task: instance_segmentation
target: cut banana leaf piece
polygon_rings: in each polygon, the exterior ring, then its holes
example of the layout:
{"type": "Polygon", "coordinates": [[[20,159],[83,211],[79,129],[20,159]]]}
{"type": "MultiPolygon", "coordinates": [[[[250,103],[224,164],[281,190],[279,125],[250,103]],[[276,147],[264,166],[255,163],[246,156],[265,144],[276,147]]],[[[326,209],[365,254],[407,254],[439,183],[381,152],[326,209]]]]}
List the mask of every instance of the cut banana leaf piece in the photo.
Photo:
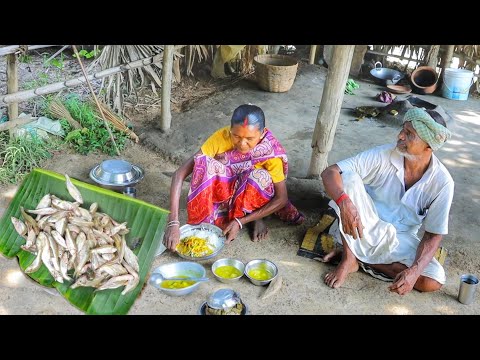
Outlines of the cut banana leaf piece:
{"type": "MultiPolygon", "coordinates": [[[[64,281],[63,284],[56,282],[43,264],[37,271],[27,275],[40,284],[49,287],[55,287],[71,304],[88,314],[127,314],[142,289],[154,258],[157,250],[161,242],[168,215],[168,211],[143,201],[73,179],[70,179],[81,193],[84,201],[83,207],[87,209],[94,203],[98,203],[98,210],[107,214],[120,223],[126,222],[130,231],[126,236],[127,245],[131,248],[132,242],[138,242],[138,238],[143,239],[133,251],[138,257],[140,281],[136,287],[125,295],[121,295],[124,285],[118,288],[99,291],[91,287],[79,287],[75,289],[69,288],[73,281],[64,281]]],[[[34,261],[35,255],[20,249],[26,240],[18,234],[11,221],[11,217],[21,218],[20,206],[26,209],[35,209],[40,200],[48,193],[67,200],[71,199],[66,186],[65,176],[57,173],[41,169],[34,169],[23,181],[5,213],[0,221],[0,252],[9,258],[18,257],[20,266],[23,271],[34,261]]]]}

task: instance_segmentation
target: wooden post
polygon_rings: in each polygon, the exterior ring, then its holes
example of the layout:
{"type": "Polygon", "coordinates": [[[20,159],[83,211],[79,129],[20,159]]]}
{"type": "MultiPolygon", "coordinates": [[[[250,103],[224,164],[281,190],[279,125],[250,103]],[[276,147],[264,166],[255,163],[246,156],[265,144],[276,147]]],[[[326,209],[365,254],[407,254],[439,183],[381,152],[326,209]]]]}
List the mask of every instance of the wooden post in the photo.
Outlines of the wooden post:
{"type": "Polygon", "coordinates": [[[171,91],[172,71],[173,65],[174,45],[165,45],[164,50],[163,62],[162,67],[162,83],[161,114],[161,118],[160,129],[164,132],[170,129],[171,123],[171,111],[170,107],[171,91]]]}
{"type": "Polygon", "coordinates": [[[344,96],[344,92],[354,51],[355,45],[334,45],[333,50],[332,59],[328,69],[320,105],[316,121],[312,142],[312,154],[307,178],[319,178],[321,173],[327,166],[328,154],[332,147],[337,124],[344,96]]]}
{"type": "Polygon", "coordinates": [[[316,51],[317,45],[311,45],[310,51],[309,64],[314,64],[316,51]]]}
{"type": "Polygon", "coordinates": [[[431,67],[435,69],[435,71],[437,66],[438,60],[438,56],[440,48],[440,45],[431,45],[428,54],[426,58],[426,65],[431,67]]]}
{"type": "MultiPolygon", "coordinates": [[[[7,54],[7,67],[6,71],[7,79],[7,94],[16,93],[18,90],[18,69],[17,58],[16,54],[7,54]]],[[[8,105],[8,115],[9,119],[14,119],[18,118],[18,102],[13,102],[8,105]]]]}

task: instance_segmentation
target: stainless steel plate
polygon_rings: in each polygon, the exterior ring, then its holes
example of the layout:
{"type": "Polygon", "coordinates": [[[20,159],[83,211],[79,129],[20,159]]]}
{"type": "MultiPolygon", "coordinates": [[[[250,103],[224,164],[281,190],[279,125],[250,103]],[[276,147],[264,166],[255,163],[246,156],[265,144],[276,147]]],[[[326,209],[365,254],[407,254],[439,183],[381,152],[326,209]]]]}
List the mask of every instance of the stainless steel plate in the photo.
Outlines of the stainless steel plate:
{"type": "Polygon", "coordinates": [[[187,224],[180,227],[180,241],[185,238],[189,236],[195,236],[206,239],[209,245],[211,245],[214,249],[213,253],[206,256],[201,257],[197,257],[187,256],[177,252],[179,256],[185,259],[198,261],[205,260],[215,257],[220,252],[224,245],[226,239],[221,229],[214,225],[207,223],[202,223],[197,225],[191,225],[187,224]]]}

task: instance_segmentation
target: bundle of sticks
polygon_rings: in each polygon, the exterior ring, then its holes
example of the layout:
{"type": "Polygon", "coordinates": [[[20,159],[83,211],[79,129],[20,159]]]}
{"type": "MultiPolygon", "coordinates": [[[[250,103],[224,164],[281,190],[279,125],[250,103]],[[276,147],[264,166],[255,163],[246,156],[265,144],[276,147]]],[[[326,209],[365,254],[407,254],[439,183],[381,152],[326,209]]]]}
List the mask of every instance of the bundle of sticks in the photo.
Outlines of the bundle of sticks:
{"type": "Polygon", "coordinates": [[[58,100],[54,100],[50,103],[49,107],[49,110],[52,115],[58,119],[65,119],[74,129],[78,129],[82,128],[82,127],[79,122],[78,122],[74,119],[73,118],[67,108],[58,100]]]}
{"type": "MultiPolygon", "coordinates": [[[[105,104],[100,102],[100,105],[102,109],[105,119],[113,125],[115,129],[125,132],[129,137],[137,143],[139,142],[139,138],[132,130],[128,128],[120,117],[116,114],[105,104]]],[[[96,112],[99,119],[102,120],[101,115],[95,103],[93,103],[96,112]]]]}

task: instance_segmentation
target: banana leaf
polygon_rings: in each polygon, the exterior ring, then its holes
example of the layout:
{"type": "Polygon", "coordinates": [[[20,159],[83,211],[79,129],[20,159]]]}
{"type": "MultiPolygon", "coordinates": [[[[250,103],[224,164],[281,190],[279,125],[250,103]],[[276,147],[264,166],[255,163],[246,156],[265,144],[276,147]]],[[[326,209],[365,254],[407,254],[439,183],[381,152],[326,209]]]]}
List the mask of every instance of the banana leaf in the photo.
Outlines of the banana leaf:
{"type": "MultiPolygon", "coordinates": [[[[121,222],[126,222],[130,231],[126,236],[127,245],[131,247],[132,242],[136,242],[140,238],[139,245],[133,251],[137,256],[140,269],[139,273],[140,281],[136,288],[124,295],[120,295],[124,287],[97,291],[91,287],[81,287],[74,289],[69,288],[73,281],[56,282],[43,264],[39,270],[27,275],[43,286],[54,287],[73,305],[88,314],[127,314],[130,308],[141,291],[160,243],[167,219],[168,211],[143,201],[73,179],[71,180],[80,191],[84,200],[83,207],[88,209],[93,202],[98,202],[98,210],[109,215],[115,220],[121,222]]],[[[27,209],[34,209],[45,194],[49,193],[65,200],[73,201],[67,190],[64,175],[41,169],[34,169],[25,179],[19,188],[0,222],[0,252],[9,258],[18,257],[20,267],[23,271],[31,264],[36,256],[19,248],[26,242],[15,230],[11,220],[11,216],[21,219],[20,205],[27,209]]]]}

